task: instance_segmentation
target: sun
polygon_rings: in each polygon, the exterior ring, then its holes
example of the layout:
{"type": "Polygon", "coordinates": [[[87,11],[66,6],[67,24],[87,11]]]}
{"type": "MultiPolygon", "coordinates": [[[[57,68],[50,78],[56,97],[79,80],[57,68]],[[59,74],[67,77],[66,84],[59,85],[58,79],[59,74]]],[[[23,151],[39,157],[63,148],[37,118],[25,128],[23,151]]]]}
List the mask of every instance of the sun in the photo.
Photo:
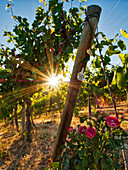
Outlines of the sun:
{"type": "Polygon", "coordinates": [[[48,79],[48,83],[52,88],[53,86],[53,88],[58,86],[59,82],[59,78],[54,74],[52,74],[52,76],[48,79]]]}

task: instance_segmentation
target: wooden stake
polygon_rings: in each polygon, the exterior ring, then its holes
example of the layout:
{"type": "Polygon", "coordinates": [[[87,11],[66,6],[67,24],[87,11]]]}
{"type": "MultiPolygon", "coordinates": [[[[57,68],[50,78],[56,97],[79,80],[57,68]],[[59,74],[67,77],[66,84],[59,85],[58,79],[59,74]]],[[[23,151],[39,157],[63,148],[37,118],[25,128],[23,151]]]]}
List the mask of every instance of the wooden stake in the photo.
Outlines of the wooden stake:
{"type": "Polygon", "coordinates": [[[77,77],[78,73],[82,71],[83,66],[85,70],[87,63],[88,59],[88,55],[87,50],[89,50],[91,48],[93,41],[95,33],[99,19],[101,11],[101,9],[100,7],[96,5],[92,5],[87,8],[87,12],[86,17],[87,17],[80,42],[78,51],[76,57],[74,66],[70,82],[67,96],[64,108],[63,113],[60,124],[58,130],[57,136],[55,142],[52,156],[52,160],[55,161],[56,161],[59,156],[61,155],[62,151],[62,150],[61,146],[64,145],[66,139],[67,133],[67,131],[70,125],[72,118],[76,102],[77,97],[82,83],[82,81],[78,80],[77,77]]]}

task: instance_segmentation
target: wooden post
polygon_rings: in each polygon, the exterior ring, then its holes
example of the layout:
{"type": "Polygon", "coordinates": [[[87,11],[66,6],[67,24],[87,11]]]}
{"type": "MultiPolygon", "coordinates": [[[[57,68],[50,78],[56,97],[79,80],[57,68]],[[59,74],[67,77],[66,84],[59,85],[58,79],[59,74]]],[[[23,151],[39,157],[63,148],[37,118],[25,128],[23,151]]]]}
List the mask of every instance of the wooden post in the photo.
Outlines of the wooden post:
{"type": "Polygon", "coordinates": [[[128,107],[128,85],[126,88],[126,104],[128,107]]]}
{"type": "Polygon", "coordinates": [[[64,108],[63,113],[60,124],[58,130],[57,136],[55,142],[52,156],[52,160],[55,161],[56,161],[59,156],[61,155],[62,151],[61,146],[65,143],[67,130],[69,128],[72,118],[76,102],[77,97],[82,83],[83,82],[77,79],[77,74],[82,71],[83,66],[85,70],[87,63],[87,56],[88,58],[87,50],[89,50],[91,48],[93,41],[95,33],[99,19],[101,11],[101,9],[100,7],[96,5],[92,5],[87,8],[87,12],[86,17],[87,17],[80,42],[78,51],[76,57],[69,86],[68,92],[64,108]]]}

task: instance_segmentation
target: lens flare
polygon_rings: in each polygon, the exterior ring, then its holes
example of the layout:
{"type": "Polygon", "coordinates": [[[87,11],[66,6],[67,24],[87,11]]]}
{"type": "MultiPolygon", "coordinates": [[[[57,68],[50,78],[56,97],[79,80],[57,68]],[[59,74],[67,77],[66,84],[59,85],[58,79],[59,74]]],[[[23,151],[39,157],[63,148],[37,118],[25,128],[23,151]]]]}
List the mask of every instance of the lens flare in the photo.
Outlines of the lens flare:
{"type": "Polygon", "coordinates": [[[48,83],[52,88],[57,87],[59,83],[59,79],[58,76],[55,75],[55,74],[51,74],[53,75],[49,78],[48,83]]]}

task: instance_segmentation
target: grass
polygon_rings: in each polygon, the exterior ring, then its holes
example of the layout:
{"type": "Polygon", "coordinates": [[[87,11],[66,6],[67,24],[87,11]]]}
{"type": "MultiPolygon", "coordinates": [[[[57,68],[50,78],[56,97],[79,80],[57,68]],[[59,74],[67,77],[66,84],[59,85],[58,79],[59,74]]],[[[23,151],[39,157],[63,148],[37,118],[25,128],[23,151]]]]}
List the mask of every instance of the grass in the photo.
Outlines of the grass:
{"type": "MultiPolygon", "coordinates": [[[[33,131],[32,141],[33,142],[29,143],[26,141],[22,141],[20,138],[20,134],[14,129],[9,125],[5,126],[3,122],[0,123],[0,147],[2,150],[0,164],[0,169],[21,169],[19,170],[25,169],[29,170],[33,169],[43,169],[47,166],[47,162],[50,157],[51,157],[51,153],[53,148],[54,140],[56,137],[59,124],[61,119],[60,118],[60,114],[57,112],[55,112],[54,115],[57,115],[52,118],[50,113],[47,117],[43,114],[39,119],[35,117],[34,121],[35,125],[36,123],[37,129],[35,132],[33,131]],[[2,141],[2,146],[1,144],[2,141]]],[[[71,121],[71,126],[76,127],[80,122],[78,117],[73,116],[72,123],[71,121]]],[[[126,129],[128,133],[128,121],[124,120],[121,125],[122,127],[126,128],[126,129]]],[[[81,108],[83,109],[82,115],[84,115],[85,109],[81,108]]],[[[126,148],[128,152],[128,147],[126,144],[126,148]]],[[[128,158],[128,153],[127,155],[127,160],[128,158]]],[[[128,142],[126,139],[126,143],[128,142]]],[[[127,112],[126,115],[127,117],[127,112]]]]}

